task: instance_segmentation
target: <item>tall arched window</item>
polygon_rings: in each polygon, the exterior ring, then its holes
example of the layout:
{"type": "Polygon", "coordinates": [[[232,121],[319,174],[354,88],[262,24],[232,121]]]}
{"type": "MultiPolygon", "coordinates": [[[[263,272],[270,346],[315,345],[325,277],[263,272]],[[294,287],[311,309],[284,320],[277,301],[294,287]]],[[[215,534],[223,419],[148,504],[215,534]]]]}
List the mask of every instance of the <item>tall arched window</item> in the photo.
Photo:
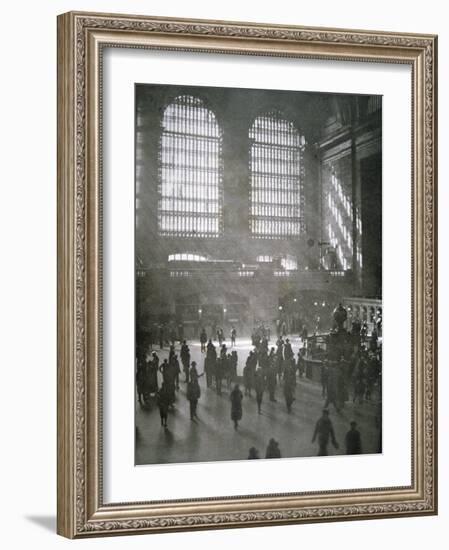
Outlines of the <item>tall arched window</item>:
{"type": "Polygon", "coordinates": [[[250,145],[250,229],[253,236],[263,238],[281,238],[296,237],[300,235],[302,228],[302,200],[301,185],[303,173],[302,153],[303,145],[302,137],[292,122],[283,117],[278,111],[271,111],[256,118],[249,131],[250,145]]]}
{"type": "Polygon", "coordinates": [[[218,237],[221,231],[222,211],[222,133],[213,112],[207,108],[201,99],[188,95],[182,95],[175,98],[165,109],[162,120],[162,130],[160,148],[160,190],[158,214],[159,231],[161,235],[185,237],[218,237]]]}

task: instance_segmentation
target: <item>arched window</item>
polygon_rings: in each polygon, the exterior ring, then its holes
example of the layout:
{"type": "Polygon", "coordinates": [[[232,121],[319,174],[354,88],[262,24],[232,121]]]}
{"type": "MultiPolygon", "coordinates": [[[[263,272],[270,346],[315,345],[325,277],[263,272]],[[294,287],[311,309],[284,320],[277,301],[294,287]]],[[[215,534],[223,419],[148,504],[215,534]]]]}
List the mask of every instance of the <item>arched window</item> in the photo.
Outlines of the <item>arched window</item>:
{"type": "Polygon", "coordinates": [[[302,160],[303,140],[293,123],[285,118],[277,111],[271,111],[256,118],[249,131],[250,145],[250,231],[254,237],[267,238],[286,238],[299,236],[302,230],[302,198],[301,186],[303,175],[303,165],[302,160]]]}
{"type": "Polygon", "coordinates": [[[222,133],[213,112],[207,108],[201,99],[187,95],[182,95],[175,98],[165,109],[162,120],[162,131],[160,145],[160,189],[158,215],[159,231],[162,236],[195,237],[218,237],[221,231],[222,209],[222,133]]]}

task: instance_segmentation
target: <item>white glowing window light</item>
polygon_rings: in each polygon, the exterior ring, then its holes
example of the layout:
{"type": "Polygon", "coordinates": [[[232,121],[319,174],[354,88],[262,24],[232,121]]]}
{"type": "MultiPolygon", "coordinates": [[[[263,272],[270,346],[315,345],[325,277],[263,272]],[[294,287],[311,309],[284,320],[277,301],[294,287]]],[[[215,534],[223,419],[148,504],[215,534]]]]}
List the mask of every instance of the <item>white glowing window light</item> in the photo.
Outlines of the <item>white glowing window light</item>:
{"type": "Polygon", "coordinates": [[[250,229],[253,236],[265,238],[275,238],[298,237],[302,230],[301,207],[302,152],[304,141],[292,122],[285,119],[278,111],[272,111],[256,118],[249,131],[250,144],[250,162],[249,160],[251,190],[250,195],[250,229]]]}
{"type": "Polygon", "coordinates": [[[259,255],[258,257],[257,255],[256,261],[260,263],[270,263],[273,261],[273,257],[269,255],[259,255]]]}
{"type": "MultiPolygon", "coordinates": [[[[351,258],[353,253],[352,222],[353,217],[352,210],[352,199],[347,196],[340,181],[336,174],[332,171],[331,178],[331,183],[327,199],[329,216],[331,220],[328,224],[327,228],[328,238],[332,246],[335,248],[338,261],[340,266],[343,270],[347,270],[351,268],[351,258]]],[[[356,257],[361,263],[361,254],[359,253],[356,257]]],[[[358,228],[359,236],[362,232],[358,228]]]]}
{"type": "Polygon", "coordinates": [[[197,254],[187,253],[175,253],[177,254],[172,254],[168,256],[168,260],[169,262],[178,261],[201,262],[205,262],[209,261],[209,258],[197,254]]]}
{"type": "Polygon", "coordinates": [[[238,273],[240,278],[241,277],[253,277],[254,275],[254,271],[251,271],[241,270],[238,273]]]}
{"type": "Polygon", "coordinates": [[[297,260],[294,256],[290,255],[287,255],[281,259],[281,264],[284,269],[288,271],[295,270],[299,269],[298,268],[298,264],[297,260]]]}
{"type": "Polygon", "coordinates": [[[160,140],[160,176],[158,220],[160,234],[166,236],[195,237],[218,237],[221,231],[222,221],[222,133],[214,114],[200,99],[186,94],[175,98],[165,109],[162,120],[162,132],[160,140]]]}
{"type": "Polygon", "coordinates": [[[171,278],[184,278],[189,277],[191,276],[191,272],[187,271],[178,270],[174,271],[170,271],[170,274],[169,274],[171,278]]]}

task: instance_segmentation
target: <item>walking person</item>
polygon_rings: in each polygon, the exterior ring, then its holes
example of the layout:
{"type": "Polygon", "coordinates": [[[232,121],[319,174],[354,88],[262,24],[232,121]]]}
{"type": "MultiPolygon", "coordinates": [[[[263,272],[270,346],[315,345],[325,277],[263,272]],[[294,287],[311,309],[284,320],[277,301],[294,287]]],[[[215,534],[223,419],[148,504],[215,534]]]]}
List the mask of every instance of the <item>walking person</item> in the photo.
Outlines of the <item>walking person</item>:
{"type": "Polygon", "coordinates": [[[357,424],[354,420],[350,424],[350,430],[346,433],[345,440],[346,450],[346,454],[351,455],[362,454],[361,435],[357,428],[357,424]]]}
{"type": "Polygon", "coordinates": [[[291,412],[292,404],[295,399],[294,394],[294,387],[293,385],[289,379],[285,377],[284,379],[283,390],[286,406],[288,414],[292,413],[291,412]]]}
{"type": "Polygon", "coordinates": [[[221,395],[222,391],[222,383],[224,367],[223,364],[223,360],[220,356],[216,361],[215,374],[215,379],[216,391],[217,395],[221,395]]]}
{"type": "Polygon", "coordinates": [[[252,446],[249,450],[248,460],[249,459],[260,459],[259,452],[257,448],[253,447],[252,446]]]}
{"type": "Polygon", "coordinates": [[[207,335],[205,330],[206,329],[202,328],[200,335],[201,353],[206,352],[207,335]]]}
{"type": "Polygon", "coordinates": [[[234,347],[236,343],[236,340],[237,332],[234,326],[233,326],[231,330],[231,347],[234,347]]]}
{"type": "Polygon", "coordinates": [[[167,427],[168,411],[170,403],[170,397],[166,387],[165,382],[163,382],[161,387],[157,394],[157,404],[159,408],[161,422],[161,426],[165,428],[167,427]]]}
{"type": "Polygon", "coordinates": [[[161,351],[164,347],[164,328],[162,324],[159,328],[159,344],[161,351]]]}
{"type": "Polygon", "coordinates": [[[276,381],[276,366],[272,364],[268,367],[266,376],[268,393],[269,393],[269,398],[271,402],[275,402],[277,401],[275,397],[276,381]]]}
{"type": "Polygon", "coordinates": [[[204,369],[206,376],[206,383],[208,388],[212,386],[213,378],[216,374],[216,365],[217,355],[215,347],[210,339],[207,345],[206,359],[205,357],[204,369]]]}
{"type": "Polygon", "coordinates": [[[189,382],[187,386],[187,399],[190,404],[190,419],[193,421],[197,416],[197,407],[198,401],[201,395],[201,390],[198,382],[198,378],[193,378],[191,377],[189,382]]]}
{"type": "Polygon", "coordinates": [[[305,351],[306,351],[304,347],[303,347],[301,348],[300,348],[297,354],[297,369],[299,378],[303,378],[303,377],[305,373],[305,351]]]}
{"type": "Polygon", "coordinates": [[[329,369],[325,362],[323,360],[320,370],[320,379],[322,391],[322,397],[323,399],[327,398],[327,393],[329,378],[329,369]]]}
{"type": "Polygon", "coordinates": [[[258,414],[262,414],[261,411],[261,406],[263,398],[263,394],[265,390],[265,380],[262,368],[258,368],[255,373],[254,382],[256,394],[256,399],[258,410],[258,414]]]}
{"type": "Polygon", "coordinates": [[[196,364],[197,365],[195,361],[192,361],[191,366],[189,373],[189,377],[190,381],[192,381],[198,383],[198,379],[203,376],[204,376],[204,372],[200,374],[199,375],[196,368],[196,364]]]}
{"type": "Polygon", "coordinates": [[[238,384],[236,384],[230,395],[231,405],[231,419],[234,424],[234,428],[236,431],[238,427],[238,423],[242,418],[242,405],[243,395],[240,389],[238,384]]]}
{"type": "Polygon", "coordinates": [[[165,392],[167,393],[169,401],[169,406],[173,408],[176,397],[175,396],[175,379],[176,375],[175,370],[172,364],[168,363],[167,359],[164,359],[162,365],[158,368],[162,374],[163,382],[165,386],[165,392]]]}
{"type": "Polygon", "coordinates": [[[184,382],[187,383],[189,382],[189,376],[190,356],[190,352],[189,347],[186,342],[186,340],[184,340],[181,347],[180,354],[181,361],[183,368],[185,378],[184,382]]]}
{"type": "Polygon", "coordinates": [[[158,390],[158,378],[159,362],[159,358],[154,351],[152,354],[152,360],[148,361],[147,372],[147,387],[146,391],[150,394],[156,394],[158,390]]]}
{"type": "Polygon", "coordinates": [[[327,381],[326,392],[326,399],[324,407],[326,409],[332,403],[337,412],[340,412],[340,408],[339,403],[337,400],[337,391],[338,377],[339,373],[338,371],[338,367],[335,363],[330,367],[328,369],[327,381]]]}
{"type": "Polygon", "coordinates": [[[279,443],[273,438],[271,438],[269,442],[266,450],[266,454],[265,458],[269,459],[274,458],[281,458],[281,453],[279,447],[279,443]]]}
{"type": "Polygon", "coordinates": [[[245,366],[243,370],[243,374],[244,388],[245,396],[248,395],[251,397],[251,392],[254,385],[254,368],[252,360],[252,355],[251,357],[252,352],[251,352],[247,359],[245,366]]]}
{"type": "Polygon", "coordinates": [[[336,440],[333,425],[329,417],[329,412],[327,409],[323,409],[321,418],[317,421],[312,441],[313,444],[318,436],[319,447],[318,456],[328,456],[328,447],[329,441],[330,439],[335,449],[340,448],[336,440]]]}
{"type": "Polygon", "coordinates": [[[170,364],[173,370],[174,379],[175,383],[176,390],[179,391],[179,376],[181,372],[178,356],[175,353],[171,359],[170,364]]]}

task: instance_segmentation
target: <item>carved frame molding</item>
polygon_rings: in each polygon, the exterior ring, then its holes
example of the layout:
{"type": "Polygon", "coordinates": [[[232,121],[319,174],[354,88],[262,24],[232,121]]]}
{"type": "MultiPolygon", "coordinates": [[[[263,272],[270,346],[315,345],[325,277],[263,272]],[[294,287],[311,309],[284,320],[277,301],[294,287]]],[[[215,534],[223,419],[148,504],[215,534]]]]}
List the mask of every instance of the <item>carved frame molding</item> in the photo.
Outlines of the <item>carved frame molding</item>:
{"type": "Polygon", "coordinates": [[[58,17],[58,533],[71,538],[96,535],[269,525],[292,523],[437,514],[436,355],[437,350],[436,177],[437,36],[267,25],[233,22],[183,20],[134,16],[69,12],[58,17]],[[101,260],[101,53],[104,46],[229,53],[408,64],[412,66],[413,188],[412,317],[413,321],[412,456],[413,483],[410,487],[273,495],[258,495],[162,502],[102,504],[101,379],[101,297],[102,283],[101,260]]]}

